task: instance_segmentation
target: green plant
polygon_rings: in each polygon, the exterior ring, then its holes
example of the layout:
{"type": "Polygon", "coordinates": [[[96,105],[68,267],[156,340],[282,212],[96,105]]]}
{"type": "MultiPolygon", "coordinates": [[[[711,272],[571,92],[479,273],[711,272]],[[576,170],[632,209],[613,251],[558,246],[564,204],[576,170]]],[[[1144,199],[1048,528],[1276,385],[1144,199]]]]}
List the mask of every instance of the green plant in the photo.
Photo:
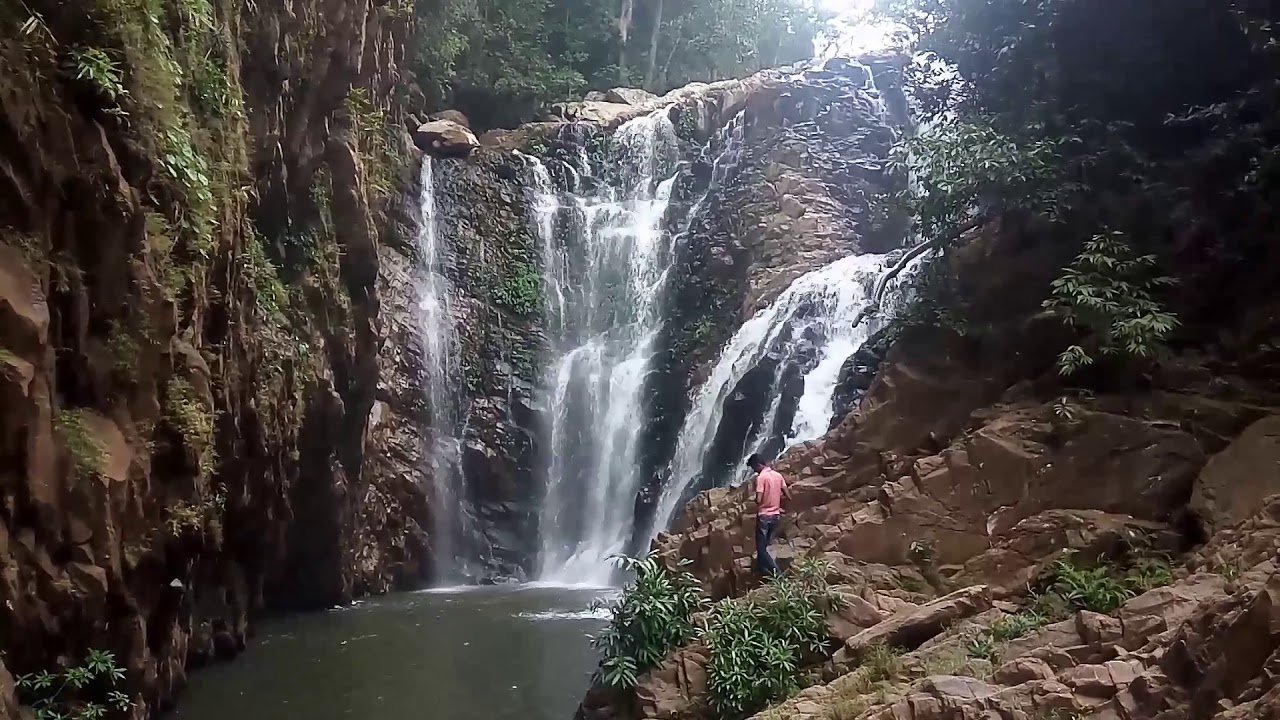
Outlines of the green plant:
{"type": "Polygon", "coordinates": [[[1033,608],[1015,614],[1002,617],[998,619],[992,624],[990,632],[992,640],[998,643],[1005,643],[1022,637],[1042,627],[1046,622],[1046,618],[1033,608]]]}
{"type": "Polygon", "coordinates": [[[508,274],[494,290],[494,298],[497,303],[519,315],[534,315],[543,308],[543,290],[541,276],[533,265],[521,259],[515,261],[510,265],[508,274]]]}
{"type": "Polygon", "coordinates": [[[1052,569],[1052,591],[1058,595],[1070,610],[1083,609],[1100,613],[1109,613],[1137,594],[1121,578],[1117,578],[1110,565],[1104,563],[1092,568],[1079,567],[1074,561],[1074,554],[1068,553],[1054,563],[1052,569]]]}
{"type": "Polygon", "coordinates": [[[896,680],[904,671],[901,649],[889,645],[877,644],[866,649],[861,656],[859,665],[863,670],[865,680],[870,683],[886,682],[896,680]]]}
{"type": "Polygon", "coordinates": [[[124,75],[120,63],[99,48],[76,47],[69,50],[65,64],[65,70],[74,79],[88,83],[103,99],[115,106],[108,111],[122,115],[126,114],[119,106],[120,101],[128,97],[129,93],[123,84],[124,75]]]}
{"type": "Polygon", "coordinates": [[[1173,580],[1172,570],[1167,560],[1159,557],[1143,557],[1137,559],[1126,575],[1124,581],[1127,587],[1136,594],[1142,593],[1155,588],[1171,584],[1173,580]]]}
{"type": "Polygon", "coordinates": [[[81,478],[95,475],[101,472],[104,458],[104,449],[100,442],[93,436],[88,425],[88,411],[83,409],[58,410],[54,417],[55,430],[61,439],[71,458],[73,475],[81,478]]]}
{"type": "Polygon", "coordinates": [[[602,660],[596,675],[596,680],[614,688],[626,689],[634,686],[638,675],[656,665],[671,649],[692,639],[695,634],[693,614],[705,606],[698,581],[690,573],[669,571],[653,556],[638,558],[620,556],[615,559],[620,567],[635,576],[618,600],[600,606],[608,608],[611,617],[609,625],[593,639],[593,645],[602,651],[602,660]]]}
{"type": "Polygon", "coordinates": [[[970,640],[966,645],[966,651],[970,658],[984,660],[990,662],[995,662],[999,654],[998,645],[990,633],[982,633],[970,640]]]}
{"type": "Polygon", "coordinates": [[[1233,582],[1240,578],[1241,571],[1238,563],[1225,561],[1220,558],[1215,558],[1212,567],[1214,572],[1220,575],[1229,582],[1233,582]]]}
{"type": "Polygon", "coordinates": [[[137,369],[137,362],[140,351],[138,343],[129,333],[127,329],[118,323],[112,323],[110,331],[107,338],[106,347],[112,363],[112,368],[115,373],[131,382],[136,379],[137,369]]]}
{"type": "Polygon", "coordinates": [[[170,508],[166,514],[165,523],[166,530],[171,537],[179,538],[189,534],[201,534],[217,516],[225,510],[225,495],[219,491],[212,497],[201,502],[193,503],[181,501],[170,508]]]}
{"type": "MultiPolygon", "coordinates": [[[[1104,356],[1125,355],[1140,358],[1151,358],[1160,350],[1164,341],[1178,324],[1177,318],[1155,299],[1158,292],[1174,283],[1172,278],[1156,274],[1156,257],[1152,255],[1137,255],[1125,240],[1123,233],[1113,231],[1095,236],[1059,278],[1053,281],[1051,297],[1044,302],[1045,308],[1055,313],[1068,325],[1088,332],[1097,346],[1097,352],[1104,356]]],[[[1060,374],[1070,375],[1094,362],[1094,357],[1081,344],[1070,345],[1058,358],[1060,374]]]]}
{"type": "Polygon", "coordinates": [[[396,174],[405,161],[397,152],[397,144],[391,129],[392,125],[386,112],[375,104],[367,90],[359,87],[352,87],[344,103],[345,114],[356,138],[367,182],[378,195],[385,197],[390,196],[395,190],[396,174]]]}
{"type": "Polygon", "coordinates": [[[265,241],[255,233],[246,242],[240,256],[244,277],[261,317],[267,322],[282,326],[287,325],[288,321],[285,312],[290,303],[288,291],[280,279],[278,270],[266,254],[265,241]]]}
{"type": "Polygon", "coordinates": [[[182,438],[186,445],[194,451],[198,459],[200,471],[206,476],[212,474],[217,460],[213,441],[214,423],[213,410],[200,396],[190,382],[184,378],[178,377],[170,380],[166,395],[166,419],[182,438]]]}
{"type": "Polygon", "coordinates": [[[706,669],[711,705],[719,719],[726,720],[744,717],[763,708],[768,703],[787,696],[799,690],[795,676],[798,669],[799,648],[784,639],[773,636],[761,621],[759,609],[751,603],[724,602],[715,608],[708,623],[705,638],[710,656],[706,669]]]}
{"type": "Polygon", "coordinates": [[[202,258],[208,259],[213,251],[211,233],[217,225],[213,215],[214,201],[208,163],[192,142],[190,133],[184,127],[176,126],[166,129],[163,136],[164,146],[160,162],[167,175],[183,189],[187,205],[187,212],[183,213],[179,223],[189,234],[195,248],[202,258]]]}
{"type": "Polygon", "coordinates": [[[42,36],[49,41],[54,42],[55,40],[42,14],[33,11],[23,2],[23,6],[29,14],[26,19],[20,27],[19,32],[24,38],[42,36]]]}
{"type": "Polygon", "coordinates": [[[1064,423],[1074,423],[1078,417],[1078,413],[1077,408],[1068,397],[1063,396],[1055,400],[1052,407],[1055,419],[1064,423]]]}
{"type": "Polygon", "coordinates": [[[823,653],[828,643],[822,607],[837,600],[825,581],[827,570],[821,560],[803,564],[790,574],[775,578],[761,597],[722,602],[713,609],[702,635],[710,656],[707,665],[708,690],[712,707],[722,720],[744,717],[799,690],[796,675],[804,655],[823,653]]]}
{"type": "Polygon", "coordinates": [[[82,663],[60,672],[41,671],[37,673],[20,675],[16,680],[16,686],[21,700],[33,709],[37,720],[101,720],[116,712],[121,717],[125,717],[133,704],[128,696],[116,689],[118,682],[125,678],[125,670],[118,666],[113,653],[92,649],[82,663]]]}

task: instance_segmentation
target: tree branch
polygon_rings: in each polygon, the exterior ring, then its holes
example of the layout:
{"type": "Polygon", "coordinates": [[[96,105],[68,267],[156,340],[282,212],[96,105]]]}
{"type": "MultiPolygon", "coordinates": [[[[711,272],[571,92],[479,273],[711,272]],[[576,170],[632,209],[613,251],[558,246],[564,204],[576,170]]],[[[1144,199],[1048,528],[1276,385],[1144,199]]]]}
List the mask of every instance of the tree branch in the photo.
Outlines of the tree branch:
{"type": "Polygon", "coordinates": [[[870,302],[863,308],[853,322],[853,327],[857,327],[868,318],[879,311],[890,282],[905,270],[910,263],[928,250],[943,246],[960,238],[964,235],[991,220],[994,216],[988,213],[979,215],[964,223],[952,233],[935,239],[922,242],[912,248],[887,272],[880,277],[873,288],[870,302]]]}

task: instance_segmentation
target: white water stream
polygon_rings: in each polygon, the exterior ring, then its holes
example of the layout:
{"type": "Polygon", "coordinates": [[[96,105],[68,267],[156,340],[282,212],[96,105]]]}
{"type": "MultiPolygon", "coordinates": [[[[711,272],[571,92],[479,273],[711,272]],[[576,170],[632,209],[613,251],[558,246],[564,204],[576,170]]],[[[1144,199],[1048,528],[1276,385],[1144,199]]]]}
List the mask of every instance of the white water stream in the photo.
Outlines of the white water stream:
{"type": "Polygon", "coordinates": [[[643,480],[638,472],[637,451],[644,419],[643,392],[662,319],[662,290],[673,259],[671,237],[661,229],[675,176],[675,132],[664,111],[628,121],[614,135],[603,158],[591,159],[583,149],[571,167],[572,189],[558,192],[542,164],[530,157],[534,220],[542,244],[547,323],[553,357],[546,374],[547,404],[551,418],[546,455],[546,487],[540,521],[541,544],[538,573],[540,580],[570,584],[607,584],[612,573],[609,557],[624,550],[631,537],[634,501],[643,480]]]}
{"type": "MultiPolygon", "coordinates": [[[[804,375],[804,387],[791,428],[781,428],[789,444],[815,439],[827,431],[833,412],[833,396],[842,364],[877,328],[865,322],[854,328],[853,321],[869,300],[873,284],[890,263],[885,255],[866,254],[846,257],[797,279],[774,302],[762,309],[739,328],[721,354],[707,382],[696,392],[679,434],[667,484],[657,502],[651,535],[668,528],[685,500],[701,479],[728,400],[743,377],[783,343],[793,347],[805,336],[818,347],[817,361],[804,375]]],[[[773,396],[764,427],[756,433],[753,445],[742,449],[742,458],[759,449],[780,430],[774,426],[781,395],[779,387],[787,362],[778,362],[771,390],[773,396]]],[[[746,469],[739,469],[734,477],[742,478],[746,469]]]]}

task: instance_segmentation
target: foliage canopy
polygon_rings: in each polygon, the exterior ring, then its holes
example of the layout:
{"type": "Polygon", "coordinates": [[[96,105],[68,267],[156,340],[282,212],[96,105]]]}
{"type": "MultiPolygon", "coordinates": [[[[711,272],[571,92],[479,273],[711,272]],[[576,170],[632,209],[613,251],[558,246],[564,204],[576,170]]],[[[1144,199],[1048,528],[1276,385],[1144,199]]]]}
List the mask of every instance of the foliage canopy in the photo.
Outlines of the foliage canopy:
{"type": "Polygon", "coordinates": [[[695,80],[712,81],[809,58],[826,20],[812,0],[418,0],[415,11],[418,17],[414,70],[431,108],[452,107],[464,111],[478,127],[510,126],[531,119],[544,104],[581,96],[587,90],[621,86],[640,87],[659,93],[695,80]]]}

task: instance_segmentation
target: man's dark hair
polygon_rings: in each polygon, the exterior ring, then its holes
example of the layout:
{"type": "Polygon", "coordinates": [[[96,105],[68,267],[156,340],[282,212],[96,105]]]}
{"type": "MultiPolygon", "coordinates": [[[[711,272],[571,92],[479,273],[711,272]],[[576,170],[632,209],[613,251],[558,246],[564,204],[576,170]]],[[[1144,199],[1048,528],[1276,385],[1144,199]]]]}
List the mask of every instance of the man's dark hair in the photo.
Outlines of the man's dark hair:
{"type": "Polygon", "coordinates": [[[768,464],[762,456],[758,453],[753,453],[746,459],[746,466],[754,470],[760,467],[766,466],[768,464]]]}

